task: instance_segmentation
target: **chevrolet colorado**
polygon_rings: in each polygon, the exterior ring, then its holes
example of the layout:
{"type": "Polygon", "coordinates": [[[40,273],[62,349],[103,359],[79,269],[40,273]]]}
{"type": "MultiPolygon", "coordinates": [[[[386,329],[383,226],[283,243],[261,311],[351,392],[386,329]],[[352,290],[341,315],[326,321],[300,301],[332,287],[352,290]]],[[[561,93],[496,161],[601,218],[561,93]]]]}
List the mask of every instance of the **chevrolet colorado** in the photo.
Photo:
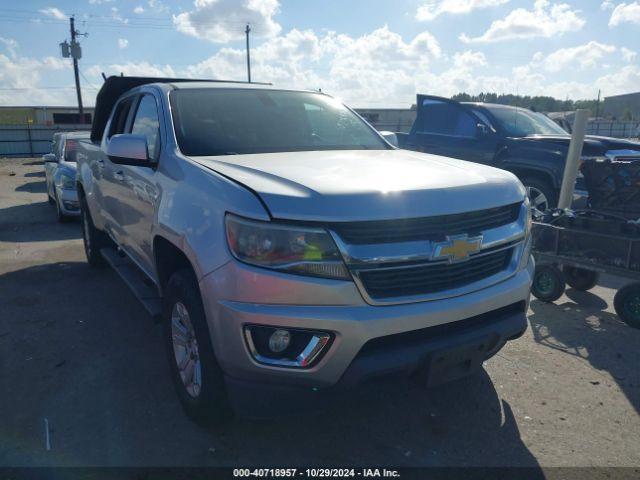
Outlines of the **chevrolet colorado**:
{"type": "Polygon", "coordinates": [[[91,139],[79,144],[77,179],[86,256],[91,265],[111,264],[154,317],[161,318],[171,374],[180,400],[189,417],[208,422],[222,421],[234,410],[250,415],[262,408],[287,411],[314,403],[328,393],[385,375],[409,375],[431,385],[473,373],[508,341],[524,334],[533,268],[530,252],[530,209],[524,188],[513,174],[495,168],[438,156],[396,149],[360,117],[330,96],[317,92],[284,90],[261,84],[111,76],[98,94],[91,139]]]}

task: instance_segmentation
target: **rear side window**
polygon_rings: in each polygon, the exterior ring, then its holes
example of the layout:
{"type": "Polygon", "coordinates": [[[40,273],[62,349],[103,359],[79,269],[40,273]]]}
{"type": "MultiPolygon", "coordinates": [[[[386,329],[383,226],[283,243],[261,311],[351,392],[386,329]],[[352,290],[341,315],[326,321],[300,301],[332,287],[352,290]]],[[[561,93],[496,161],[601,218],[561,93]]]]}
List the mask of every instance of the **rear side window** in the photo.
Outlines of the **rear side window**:
{"type": "Polygon", "coordinates": [[[76,162],[77,160],[78,140],[74,139],[67,138],[64,144],[64,158],[66,162],[76,162]]]}
{"type": "Polygon", "coordinates": [[[119,102],[114,113],[110,126],[109,131],[108,138],[116,134],[120,134],[125,132],[126,125],[129,112],[132,103],[133,97],[128,97],[119,102]]]}
{"type": "Polygon", "coordinates": [[[462,109],[448,103],[435,100],[426,99],[423,102],[419,116],[416,123],[416,129],[415,133],[447,135],[453,136],[474,137],[476,132],[476,122],[474,118],[462,109]]]}
{"type": "Polygon", "coordinates": [[[145,136],[147,140],[148,153],[150,158],[156,159],[159,152],[159,143],[160,139],[159,130],[159,120],[156,103],[154,97],[150,95],[144,95],[140,101],[134,119],[131,133],[145,136]]]}

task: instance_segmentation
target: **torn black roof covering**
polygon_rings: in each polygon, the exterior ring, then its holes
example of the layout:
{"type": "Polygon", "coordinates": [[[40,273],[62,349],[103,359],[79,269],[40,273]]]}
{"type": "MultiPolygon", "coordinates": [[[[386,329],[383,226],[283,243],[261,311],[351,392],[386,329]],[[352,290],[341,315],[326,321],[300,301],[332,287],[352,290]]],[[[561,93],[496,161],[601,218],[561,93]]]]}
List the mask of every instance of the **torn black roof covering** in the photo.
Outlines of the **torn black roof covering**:
{"type": "Polygon", "coordinates": [[[101,141],[105,127],[114,106],[120,96],[131,89],[145,84],[156,83],[202,82],[247,83],[245,82],[219,80],[197,79],[172,78],[139,77],[123,76],[110,76],[105,81],[97,95],[91,133],[91,142],[97,142],[101,141]]]}

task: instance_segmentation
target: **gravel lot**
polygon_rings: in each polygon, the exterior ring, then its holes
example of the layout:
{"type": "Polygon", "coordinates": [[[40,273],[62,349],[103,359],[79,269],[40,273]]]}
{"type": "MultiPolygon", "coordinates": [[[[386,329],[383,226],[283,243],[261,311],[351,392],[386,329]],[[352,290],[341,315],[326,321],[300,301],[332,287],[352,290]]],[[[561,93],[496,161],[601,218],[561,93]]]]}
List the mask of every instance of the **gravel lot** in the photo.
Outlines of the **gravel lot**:
{"type": "Polygon", "coordinates": [[[79,223],[57,224],[53,207],[47,204],[43,167],[37,159],[0,159],[0,340],[0,466],[173,465],[388,465],[403,466],[442,465],[536,466],[640,466],[640,332],[621,323],[613,313],[612,299],[618,279],[606,278],[589,294],[571,290],[552,306],[532,300],[527,333],[486,364],[486,371],[472,378],[427,391],[409,384],[379,384],[331,404],[326,411],[313,416],[255,421],[238,419],[221,431],[207,431],[196,426],[183,415],[170,382],[159,326],[154,324],[112,270],[90,270],[84,259],[79,223]],[[44,418],[50,425],[51,450],[45,450],[44,418]]]}

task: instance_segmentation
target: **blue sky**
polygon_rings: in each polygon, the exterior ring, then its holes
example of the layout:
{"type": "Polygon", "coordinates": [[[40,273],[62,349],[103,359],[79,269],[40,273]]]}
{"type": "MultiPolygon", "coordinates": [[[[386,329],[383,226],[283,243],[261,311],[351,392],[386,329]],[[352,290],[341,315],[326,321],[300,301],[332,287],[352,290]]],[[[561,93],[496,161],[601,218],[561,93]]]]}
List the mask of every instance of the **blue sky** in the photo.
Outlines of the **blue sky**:
{"type": "Polygon", "coordinates": [[[604,96],[640,90],[640,65],[636,50],[640,48],[640,1],[594,0],[393,0],[323,0],[38,0],[18,2],[0,0],[0,105],[76,104],[70,60],[60,58],[58,43],[69,37],[68,17],[74,13],[78,30],[90,34],[81,40],[84,55],[80,63],[85,104],[93,104],[96,89],[102,83],[100,73],[238,79],[246,79],[243,28],[247,21],[252,25],[252,72],[254,81],[266,81],[286,87],[322,89],[357,107],[408,107],[418,92],[448,96],[461,91],[552,95],[558,98],[595,98],[600,88],[604,96]]]}

